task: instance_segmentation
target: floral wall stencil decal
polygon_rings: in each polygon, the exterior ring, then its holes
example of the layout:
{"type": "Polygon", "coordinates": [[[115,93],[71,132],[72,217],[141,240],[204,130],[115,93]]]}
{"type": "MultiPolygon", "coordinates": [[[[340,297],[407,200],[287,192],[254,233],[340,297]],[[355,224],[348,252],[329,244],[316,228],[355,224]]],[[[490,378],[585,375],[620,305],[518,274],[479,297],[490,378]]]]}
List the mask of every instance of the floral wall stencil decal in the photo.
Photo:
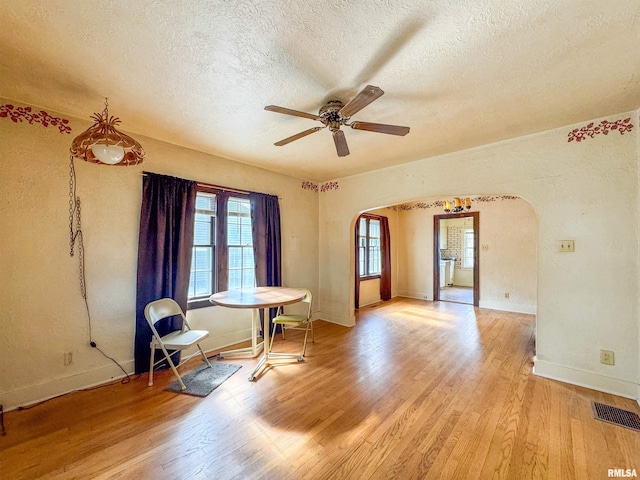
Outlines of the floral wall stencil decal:
{"type": "Polygon", "coordinates": [[[71,133],[71,127],[68,126],[69,120],[58,117],[55,117],[42,110],[36,113],[32,112],[31,106],[21,107],[9,104],[5,104],[0,106],[0,118],[9,118],[15,123],[26,121],[30,124],[39,123],[46,127],[50,125],[58,128],[61,133],[71,133]]]}
{"type": "Polygon", "coordinates": [[[305,181],[303,181],[301,186],[303,190],[304,189],[309,190],[317,192],[319,188],[317,184],[311,182],[305,181]]]}
{"type": "Polygon", "coordinates": [[[322,184],[319,188],[318,184],[312,183],[314,182],[303,181],[301,185],[302,189],[310,190],[316,192],[325,192],[331,190],[338,190],[339,186],[338,182],[329,182],[322,184]]]}
{"type": "MultiPolygon", "coordinates": [[[[419,209],[442,208],[444,204],[444,200],[437,200],[430,203],[420,202],[403,204],[395,206],[387,207],[394,210],[405,211],[409,211],[419,209]]],[[[512,195],[484,195],[486,196],[471,197],[471,203],[481,203],[494,202],[498,200],[504,201],[505,200],[518,200],[520,197],[512,195]]]]}
{"type": "Polygon", "coordinates": [[[627,118],[623,120],[618,120],[614,122],[610,122],[606,120],[601,121],[597,126],[592,122],[581,128],[572,130],[568,135],[568,142],[577,141],[575,142],[580,142],[588,137],[593,138],[594,136],[599,134],[608,135],[610,131],[618,131],[621,135],[632,130],[634,126],[631,122],[631,118],[627,118]]]}
{"type": "Polygon", "coordinates": [[[331,190],[336,190],[340,187],[339,186],[338,182],[327,182],[320,187],[320,190],[321,192],[325,192],[331,190]]]}

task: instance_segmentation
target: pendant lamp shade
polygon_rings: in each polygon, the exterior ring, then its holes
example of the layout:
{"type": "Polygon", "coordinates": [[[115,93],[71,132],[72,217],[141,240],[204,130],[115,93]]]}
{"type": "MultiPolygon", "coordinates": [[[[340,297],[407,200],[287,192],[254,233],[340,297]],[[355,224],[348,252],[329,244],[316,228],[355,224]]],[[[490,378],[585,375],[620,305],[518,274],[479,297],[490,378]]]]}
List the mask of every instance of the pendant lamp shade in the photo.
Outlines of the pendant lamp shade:
{"type": "Polygon", "coordinates": [[[96,123],[73,140],[70,150],[72,156],[81,160],[93,163],[122,166],[136,165],[142,163],[145,155],[144,149],[138,142],[129,136],[119,131],[114,127],[121,123],[118,117],[109,117],[108,104],[105,100],[105,107],[102,113],[96,113],[91,117],[96,123]]]}

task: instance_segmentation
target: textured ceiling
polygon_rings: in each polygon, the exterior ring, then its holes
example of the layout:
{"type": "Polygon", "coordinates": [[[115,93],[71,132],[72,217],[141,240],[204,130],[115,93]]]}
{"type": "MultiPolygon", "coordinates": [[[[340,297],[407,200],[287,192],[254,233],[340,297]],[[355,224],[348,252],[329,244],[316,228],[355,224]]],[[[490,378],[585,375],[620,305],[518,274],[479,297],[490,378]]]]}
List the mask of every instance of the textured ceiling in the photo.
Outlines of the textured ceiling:
{"type": "Polygon", "coordinates": [[[273,0],[163,1],[141,0],[0,0],[0,96],[86,119],[102,109],[103,97],[109,97],[110,112],[122,119],[122,129],[304,179],[319,182],[636,109],[640,106],[640,1],[550,0],[474,0],[462,1],[440,0],[273,0]],[[412,130],[405,138],[345,128],[351,155],[339,159],[328,129],[278,148],[272,143],[317,125],[315,121],[262,110],[272,104],[315,114],[327,99],[349,100],[368,84],[380,87],[386,94],[351,118],[355,120],[410,126],[412,130]]]}

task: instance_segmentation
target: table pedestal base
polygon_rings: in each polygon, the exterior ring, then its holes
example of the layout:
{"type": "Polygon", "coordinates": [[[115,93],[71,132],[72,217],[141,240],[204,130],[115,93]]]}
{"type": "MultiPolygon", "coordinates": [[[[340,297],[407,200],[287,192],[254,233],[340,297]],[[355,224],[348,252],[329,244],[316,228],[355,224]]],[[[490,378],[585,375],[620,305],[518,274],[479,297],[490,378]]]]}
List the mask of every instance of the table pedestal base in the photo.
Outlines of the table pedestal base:
{"type": "MultiPolygon", "coordinates": [[[[298,362],[304,362],[304,357],[298,354],[286,353],[270,352],[267,347],[264,347],[264,352],[258,363],[247,379],[252,382],[255,381],[259,373],[263,370],[271,366],[275,366],[283,364],[284,362],[289,363],[294,360],[298,362]]],[[[267,321],[265,321],[265,328],[263,328],[263,345],[268,346],[269,342],[270,329],[267,321]]],[[[264,318],[269,319],[269,308],[264,308],[264,318]]],[[[254,314],[254,318],[257,318],[257,322],[259,322],[259,309],[255,309],[254,314]]]]}
{"type": "Polygon", "coordinates": [[[305,361],[304,357],[295,354],[271,352],[265,351],[265,354],[260,359],[248,378],[248,380],[252,382],[256,380],[258,374],[261,370],[266,369],[271,366],[281,365],[287,363],[291,363],[292,360],[295,360],[299,363],[305,361]]]}

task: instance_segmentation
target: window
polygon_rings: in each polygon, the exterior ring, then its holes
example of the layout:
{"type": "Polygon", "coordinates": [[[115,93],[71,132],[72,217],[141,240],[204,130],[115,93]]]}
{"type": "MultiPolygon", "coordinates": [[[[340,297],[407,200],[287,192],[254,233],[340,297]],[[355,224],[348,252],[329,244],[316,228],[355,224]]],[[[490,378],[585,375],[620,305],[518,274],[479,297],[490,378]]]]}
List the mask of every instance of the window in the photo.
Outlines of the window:
{"type": "Polygon", "coordinates": [[[216,195],[199,191],[196,198],[196,208],[194,232],[194,244],[193,248],[190,281],[188,296],[189,299],[205,296],[210,296],[213,292],[213,287],[216,283],[215,252],[216,224],[216,195]]]}
{"type": "Polygon", "coordinates": [[[227,243],[229,264],[228,269],[228,289],[235,289],[255,286],[255,270],[250,210],[250,203],[248,199],[230,198],[228,202],[227,223],[227,243]]]}
{"type": "Polygon", "coordinates": [[[380,222],[379,218],[371,216],[361,216],[359,220],[358,233],[359,273],[360,277],[366,277],[379,276],[381,273],[381,247],[380,222]]]}
{"type": "Polygon", "coordinates": [[[474,268],[474,230],[470,228],[466,228],[464,231],[464,243],[463,268],[474,268]]]}
{"type": "Polygon", "coordinates": [[[252,234],[250,199],[239,194],[230,196],[227,192],[209,188],[197,193],[194,232],[194,240],[188,298],[188,308],[196,308],[210,306],[208,298],[218,291],[255,286],[255,269],[252,234]]]}

